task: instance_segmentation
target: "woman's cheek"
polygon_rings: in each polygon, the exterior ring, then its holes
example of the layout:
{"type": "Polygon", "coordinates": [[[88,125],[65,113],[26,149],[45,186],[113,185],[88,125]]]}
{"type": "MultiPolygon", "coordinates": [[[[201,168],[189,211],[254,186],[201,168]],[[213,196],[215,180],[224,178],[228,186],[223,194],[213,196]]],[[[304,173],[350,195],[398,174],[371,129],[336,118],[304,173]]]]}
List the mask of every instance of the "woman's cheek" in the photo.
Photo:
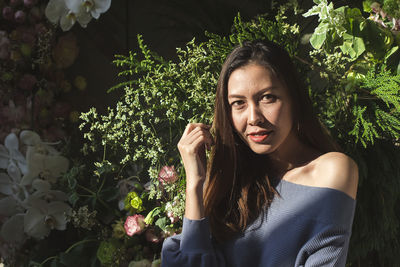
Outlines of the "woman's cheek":
{"type": "Polygon", "coordinates": [[[244,117],[243,112],[233,111],[232,114],[232,119],[233,125],[236,130],[240,132],[245,128],[246,124],[245,120],[244,122],[244,117]]]}
{"type": "Polygon", "coordinates": [[[275,125],[279,124],[281,116],[282,111],[281,109],[281,105],[275,105],[277,106],[270,107],[265,109],[264,114],[265,117],[267,121],[273,125],[275,125]]]}

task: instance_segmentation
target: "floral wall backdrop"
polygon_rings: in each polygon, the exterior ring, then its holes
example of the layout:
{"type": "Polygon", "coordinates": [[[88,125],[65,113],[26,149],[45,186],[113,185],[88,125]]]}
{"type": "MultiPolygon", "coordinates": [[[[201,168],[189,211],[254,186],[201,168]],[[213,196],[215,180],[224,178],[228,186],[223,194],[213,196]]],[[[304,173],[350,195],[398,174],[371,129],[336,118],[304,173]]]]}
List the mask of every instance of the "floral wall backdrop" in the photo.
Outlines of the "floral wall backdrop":
{"type": "Polygon", "coordinates": [[[389,1],[352,3],[351,8],[340,1],[333,3],[323,0],[276,3],[272,1],[176,1],[164,2],[92,0],[0,0],[0,191],[0,263],[13,266],[159,266],[162,240],[180,232],[184,208],[185,178],[176,145],[187,122],[211,122],[215,86],[223,59],[233,46],[247,40],[266,38],[280,43],[286,47],[301,71],[321,120],[360,166],[360,183],[357,212],[349,256],[349,266],[396,266],[400,263],[392,256],[399,248],[399,161],[400,115],[398,14],[399,6],[389,1]]]}

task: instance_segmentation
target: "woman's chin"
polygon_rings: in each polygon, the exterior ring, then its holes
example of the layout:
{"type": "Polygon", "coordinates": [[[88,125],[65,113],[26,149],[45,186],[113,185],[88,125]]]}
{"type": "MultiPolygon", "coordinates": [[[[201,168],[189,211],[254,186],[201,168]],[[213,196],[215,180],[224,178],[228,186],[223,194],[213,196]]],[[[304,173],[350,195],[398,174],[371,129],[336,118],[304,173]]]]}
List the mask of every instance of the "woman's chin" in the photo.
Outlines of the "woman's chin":
{"type": "Polygon", "coordinates": [[[252,151],[257,154],[263,154],[263,155],[272,153],[275,150],[271,145],[267,144],[250,144],[249,146],[252,151]]]}

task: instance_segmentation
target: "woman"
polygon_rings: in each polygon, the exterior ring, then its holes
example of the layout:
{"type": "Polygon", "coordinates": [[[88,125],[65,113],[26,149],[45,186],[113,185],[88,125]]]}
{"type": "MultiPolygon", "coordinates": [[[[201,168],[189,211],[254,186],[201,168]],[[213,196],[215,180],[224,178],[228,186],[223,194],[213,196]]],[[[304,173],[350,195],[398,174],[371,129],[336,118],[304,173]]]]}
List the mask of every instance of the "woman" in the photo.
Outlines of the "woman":
{"type": "Polygon", "coordinates": [[[288,54],[276,44],[266,41],[256,41],[247,43],[234,49],[224,62],[217,88],[213,127],[199,123],[188,124],[178,144],[185,169],[187,182],[185,218],[183,224],[182,234],[166,239],[162,251],[162,266],[280,266],[345,266],[354,211],[358,179],[358,169],[354,161],[339,151],[338,147],[325,132],[312,112],[312,106],[305,90],[300,86],[295,69],[288,54]],[[212,146],[211,157],[207,168],[205,150],[212,146]]]}

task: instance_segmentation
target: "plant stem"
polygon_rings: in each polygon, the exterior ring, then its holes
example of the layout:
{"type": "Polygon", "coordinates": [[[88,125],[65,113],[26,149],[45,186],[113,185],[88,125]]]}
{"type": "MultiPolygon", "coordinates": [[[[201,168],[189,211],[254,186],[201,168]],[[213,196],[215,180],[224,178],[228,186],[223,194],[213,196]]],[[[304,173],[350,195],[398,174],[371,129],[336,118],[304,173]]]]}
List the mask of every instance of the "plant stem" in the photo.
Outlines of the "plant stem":
{"type": "Polygon", "coordinates": [[[52,256],[46,259],[41,263],[40,262],[39,266],[43,266],[46,262],[50,261],[50,260],[58,258],[58,256],[52,256]]]}
{"type": "Polygon", "coordinates": [[[104,144],[103,157],[103,163],[105,161],[106,155],[106,144],[104,144]]]}
{"type": "Polygon", "coordinates": [[[96,193],[85,187],[81,185],[77,184],[78,187],[86,191],[95,196],[96,194],[96,193]]]}
{"type": "Polygon", "coordinates": [[[103,187],[105,182],[105,176],[103,175],[102,183],[101,184],[98,190],[97,191],[96,195],[99,194],[103,187]]]}
{"type": "Polygon", "coordinates": [[[82,240],[76,243],[75,243],[68,248],[65,252],[65,253],[69,253],[73,248],[81,244],[89,242],[100,241],[96,239],[84,239],[86,240],[82,240]]]}

